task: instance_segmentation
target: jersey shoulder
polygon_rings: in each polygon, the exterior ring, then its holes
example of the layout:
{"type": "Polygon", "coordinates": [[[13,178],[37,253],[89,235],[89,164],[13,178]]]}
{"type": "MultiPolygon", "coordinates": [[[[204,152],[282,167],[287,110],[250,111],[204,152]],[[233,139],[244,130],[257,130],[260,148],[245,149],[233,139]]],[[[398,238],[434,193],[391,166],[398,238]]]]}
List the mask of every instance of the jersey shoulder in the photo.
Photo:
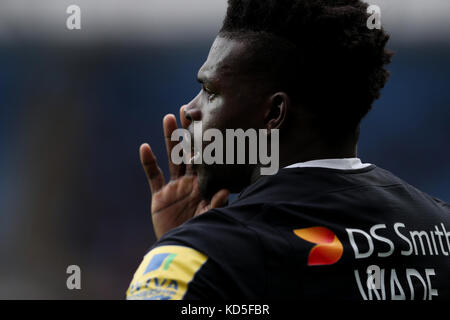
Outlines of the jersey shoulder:
{"type": "Polygon", "coordinates": [[[256,233],[243,222],[229,216],[229,212],[220,209],[210,211],[189,221],[181,226],[170,231],[161,238],[144,257],[134,276],[127,292],[127,299],[169,300],[190,299],[228,299],[235,298],[240,295],[248,297],[260,295],[264,287],[265,276],[262,250],[256,233]]]}
{"type": "Polygon", "coordinates": [[[197,250],[181,245],[161,245],[153,249],[146,254],[137,270],[127,291],[127,299],[132,300],[177,300],[182,299],[186,292],[188,285],[192,280],[196,274],[207,260],[207,256],[197,250]]]}

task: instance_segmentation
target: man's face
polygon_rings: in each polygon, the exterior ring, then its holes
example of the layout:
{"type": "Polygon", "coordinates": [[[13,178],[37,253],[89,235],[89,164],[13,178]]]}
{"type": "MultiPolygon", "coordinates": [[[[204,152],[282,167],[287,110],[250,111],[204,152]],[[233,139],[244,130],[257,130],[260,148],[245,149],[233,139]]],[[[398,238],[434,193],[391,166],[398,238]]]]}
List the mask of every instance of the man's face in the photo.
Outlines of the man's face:
{"type": "MultiPolygon", "coordinates": [[[[187,118],[191,121],[202,121],[203,132],[212,128],[219,129],[223,134],[225,147],[225,129],[236,129],[240,128],[245,131],[250,128],[258,129],[264,127],[264,113],[262,104],[266,96],[263,78],[250,70],[251,55],[245,42],[223,38],[219,36],[214,41],[207,60],[198,72],[198,80],[202,86],[200,93],[189,103],[185,110],[187,118]]],[[[225,156],[226,152],[224,148],[224,165],[215,164],[211,165],[201,164],[194,167],[199,179],[200,192],[205,198],[209,198],[219,190],[225,188],[233,192],[238,192],[250,183],[251,176],[254,165],[225,165],[225,156]]],[[[189,128],[193,138],[193,122],[189,128]]],[[[203,148],[208,144],[203,143],[203,148]]]]}

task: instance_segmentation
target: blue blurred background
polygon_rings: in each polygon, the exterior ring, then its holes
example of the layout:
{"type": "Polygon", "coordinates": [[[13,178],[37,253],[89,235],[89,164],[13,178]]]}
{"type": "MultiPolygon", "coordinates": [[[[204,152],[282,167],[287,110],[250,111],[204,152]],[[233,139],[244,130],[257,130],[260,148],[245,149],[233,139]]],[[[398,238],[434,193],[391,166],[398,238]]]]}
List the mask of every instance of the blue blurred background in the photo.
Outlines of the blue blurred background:
{"type": "MultiPolygon", "coordinates": [[[[0,0],[0,299],[122,299],[142,256],[154,241],[149,210],[150,196],[146,180],[139,163],[138,150],[141,143],[150,142],[167,176],[161,117],[168,113],[178,113],[179,108],[197,94],[199,87],[195,80],[197,71],[204,61],[225,12],[225,0],[191,0],[188,9],[184,1],[160,1],[77,1],[82,10],[82,30],[68,31],[65,27],[66,9],[70,2],[50,0],[40,2],[0,0]],[[82,272],[82,291],[66,289],[66,267],[73,264],[80,265],[82,272]]],[[[396,54],[390,67],[391,79],[363,125],[358,154],[361,158],[391,171],[427,193],[450,202],[450,28],[445,16],[450,13],[448,1],[431,0],[424,9],[419,1],[371,1],[381,6],[384,25],[393,35],[389,46],[396,54]]]]}

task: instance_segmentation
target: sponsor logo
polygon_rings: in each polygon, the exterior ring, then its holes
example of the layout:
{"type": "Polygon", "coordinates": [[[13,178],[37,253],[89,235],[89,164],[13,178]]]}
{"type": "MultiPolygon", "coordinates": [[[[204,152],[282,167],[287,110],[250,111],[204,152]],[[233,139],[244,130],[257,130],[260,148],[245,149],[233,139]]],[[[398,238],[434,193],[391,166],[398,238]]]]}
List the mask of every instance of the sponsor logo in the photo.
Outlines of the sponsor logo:
{"type": "Polygon", "coordinates": [[[397,238],[395,242],[401,244],[402,248],[408,249],[399,251],[402,256],[448,256],[450,251],[450,232],[447,231],[443,223],[434,226],[434,229],[428,230],[408,230],[405,224],[399,222],[390,227],[385,224],[378,224],[371,227],[368,232],[360,229],[346,228],[348,234],[349,240],[354,252],[355,259],[364,259],[376,254],[379,258],[385,258],[391,256],[395,250],[395,246],[393,241],[385,236],[388,232],[394,231],[397,238]],[[378,242],[384,243],[385,251],[379,252],[374,244],[378,242]]]}
{"type": "Polygon", "coordinates": [[[335,263],[339,261],[343,253],[343,248],[342,244],[335,234],[330,230],[324,227],[313,227],[309,228],[299,229],[294,230],[294,234],[302,239],[312,243],[317,244],[311,250],[308,257],[308,266],[326,265],[330,265],[335,263]]]}
{"type": "Polygon", "coordinates": [[[182,299],[187,290],[188,285],[192,280],[197,272],[207,260],[207,256],[191,248],[182,246],[160,246],[150,251],[144,258],[140,266],[136,272],[127,292],[127,299],[134,300],[146,299],[147,300],[159,300],[182,299]]]}
{"type": "Polygon", "coordinates": [[[168,270],[170,265],[175,257],[176,255],[177,254],[169,253],[162,253],[154,256],[153,257],[150,261],[144,273],[144,275],[148,273],[156,270],[160,268],[163,264],[164,262],[163,270],[168,270]]]}

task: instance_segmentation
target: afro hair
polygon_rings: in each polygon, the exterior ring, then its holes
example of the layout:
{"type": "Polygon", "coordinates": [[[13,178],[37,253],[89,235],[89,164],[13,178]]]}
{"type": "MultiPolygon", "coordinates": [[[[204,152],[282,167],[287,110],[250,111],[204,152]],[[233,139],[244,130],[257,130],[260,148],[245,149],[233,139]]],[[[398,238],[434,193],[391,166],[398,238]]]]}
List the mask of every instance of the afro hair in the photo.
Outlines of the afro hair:
{"type": "Polygon", "coordinates": [[[374,101],[379,98],[381,90],[387,81],[390,73],[384,67],[391,61],[392,53],[384,49],[390,36],[382,29],[368,29],[367,24],[370,15],[367,11],[368,5],[360,0],[229,0],[227,12],[219,36],[235,39],[246,39],[251,45],[254,57],[269,74],[268,81],[273,81],[313,114],[318,115],[320,122],[328,126],[337,124],[339,128],[353,130],[358,127],[361,120],[371,109],[374,101]]]}

